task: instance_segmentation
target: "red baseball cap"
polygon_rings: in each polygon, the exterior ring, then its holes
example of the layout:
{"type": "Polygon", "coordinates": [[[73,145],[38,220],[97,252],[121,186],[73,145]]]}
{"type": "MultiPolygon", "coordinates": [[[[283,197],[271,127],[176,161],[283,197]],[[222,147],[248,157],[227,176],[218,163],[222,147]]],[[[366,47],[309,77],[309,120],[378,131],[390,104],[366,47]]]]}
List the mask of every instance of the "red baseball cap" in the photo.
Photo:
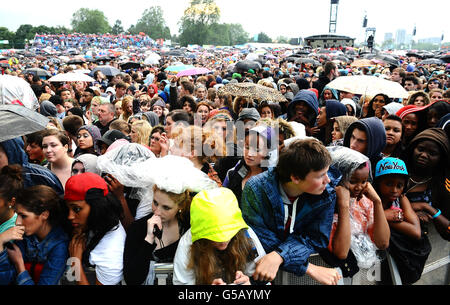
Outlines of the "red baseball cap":
{"type": "Polygon", "coordinates": [[[65,189],[64,200],[71,201],[80,201],[85,200],[86,194],[88,190],[95,188],[103,190],[104,197],[109,193],[107,184],[103,178],[96,174],[88,172],[89,173],[85,173],[73,176],[66,182],[65,189]]]}

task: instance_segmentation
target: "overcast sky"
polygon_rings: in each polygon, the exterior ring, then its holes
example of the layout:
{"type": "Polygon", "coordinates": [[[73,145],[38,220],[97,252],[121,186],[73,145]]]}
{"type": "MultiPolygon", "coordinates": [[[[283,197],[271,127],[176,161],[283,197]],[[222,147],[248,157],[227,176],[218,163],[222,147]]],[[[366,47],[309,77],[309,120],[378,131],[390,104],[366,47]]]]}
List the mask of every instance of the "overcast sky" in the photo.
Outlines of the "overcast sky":
{"type": "MultiPolygon", "coordinates": [[[[405,29],[408,34],[412,34],[415,23],[417,27],[416,40],[422,38],[439,37],[444,33],[444,41],[450,41],[450,24],[448,14],[450,10],[450,1],[446,0],[370,0],[341,0],[338,9],[337,34],[347,35],[359,40],[364,37],[362,22],[366,12],[368,17],[368,27],[376,27],[376,42],[384,41],[384,34],[389,31],[395,34],[398,29],[405,29]]],[[[146,8],[158,5],[162,7],[165,19],[173,34],[178,32],[178,23],[189,3],[189,0],[127,0],[123,1],[101,0],[52,0],[32,1],[16,0],[7,5],[2,6],[0,13],[0,27],[6,27],[14,32],[22,24],[72,27],[70,23],[73,13],[81,7],[102,10],[112,26],[117,19],[122,21],[124,28],[128,29],[130,25],[135,24],[146,8]]],[[[294,37],[305,37],[311,35],[328,33],[330,10],[330,0],[215,0],[221,11],[221,22],[228,23],[241,23],[246,31],[252,36],[262,31],[274,39],[279,36],[294,37]]]]}

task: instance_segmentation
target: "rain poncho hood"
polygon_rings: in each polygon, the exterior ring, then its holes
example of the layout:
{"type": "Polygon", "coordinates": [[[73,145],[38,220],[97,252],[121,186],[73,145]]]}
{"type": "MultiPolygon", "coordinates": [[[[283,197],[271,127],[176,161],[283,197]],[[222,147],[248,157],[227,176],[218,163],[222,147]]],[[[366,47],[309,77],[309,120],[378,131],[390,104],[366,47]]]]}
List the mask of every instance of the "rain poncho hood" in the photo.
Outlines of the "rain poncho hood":
{"type": "Polygon", "coordinates": [[[226,242],[231,240],[240,230],[249,228],[242,217],[242,213],[238,205],[238,202],[233,192],[226,188],[218,188],[212,190],[202,191],[195,196],[192,201],[190,211],[190,215],[192,239],[192,243],[200,239],[207,239],[216,242],[226,242]]]}
{"type": "Polygon", "coordinates": [[[342,175],[342,182],[348,182],[355,170],[359,168],[363,164],[369,162],[369,158],[359,152],[343,146],[331,146],[326,148],[330,153],[332,160],[331,165],[338,169],[342,175]]]}
{"type": "Polygon", "coordinates": [[[85,172],[89,172],[94,173],[98,175],[102,174],[101,173],[97,166],[97,160],[98,156],[91,154],[83,154],[74,159],[74,160],[72,164],[72,168],[73,168],[74,164],[78,162],[82,163],[85,169],[85,172]]]}
{"type": "Polygon", "coordinates": [[[386,145],[386,134],[383,122],[379,119],[375,117],[372,117],[359,120],[350,125],[345,134],[344,139],[344,146],[349,147],[350,145],[350,140],[353,130],[358,126],[362,128],[366,132],[367,138],[367,151],[366,156],[371,159],[378,157],[383,150],[386,145]]]}

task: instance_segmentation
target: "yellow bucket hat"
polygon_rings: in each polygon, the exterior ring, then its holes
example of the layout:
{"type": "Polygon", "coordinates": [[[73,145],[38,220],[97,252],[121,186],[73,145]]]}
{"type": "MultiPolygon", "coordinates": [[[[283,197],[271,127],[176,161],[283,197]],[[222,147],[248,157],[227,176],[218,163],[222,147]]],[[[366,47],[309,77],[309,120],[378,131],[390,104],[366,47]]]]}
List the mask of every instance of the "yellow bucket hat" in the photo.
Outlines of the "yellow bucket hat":
{"type": "Polygon", "coordinates": [[[226,242],[230,240],[242,229],[249,229],[244,220],[236,198],[233,192],[226,188],[217,188],[215,189],[202,191],[193,198],[190,209],[191,222],[192,243],[200,239],[207,239],[216,242],[226,242]]]}

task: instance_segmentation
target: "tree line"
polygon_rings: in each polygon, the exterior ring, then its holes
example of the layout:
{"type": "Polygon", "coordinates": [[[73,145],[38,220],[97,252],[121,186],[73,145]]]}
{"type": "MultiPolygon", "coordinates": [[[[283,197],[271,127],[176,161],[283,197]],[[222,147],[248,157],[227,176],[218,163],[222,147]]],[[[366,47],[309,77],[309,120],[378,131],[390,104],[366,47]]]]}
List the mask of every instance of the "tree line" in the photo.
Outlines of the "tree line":
{"type": "MultiPolygon", "coordinates": [[[[111,26],[103,12],[97,9],[81,8],[72,14],[71,28],[61,27],[50,27],[42,25],[36,27],[29,24],[21,25],[16,32],[9,31],[7,27],[0,27],[0,40],[8,40],[9,44],[0,44],[0,48],[23,48],[28,40],[32,40],[36,33],[54,34],[69,33],[103,34],[108,33],[116,35],[121,34],[135,34],[144,33],[154,39],[170,40],[183,46],[190,44],[207,45],[236,45],[243,44],[255,40],[244,29],[240,23],[220,23],[220,9],[214,0],[191,0],[182,17],[178,23],[179,27],[179,35],[172,35],[163,15],[163,9],[159,6],[153,6],[144,10],[140,19],[134,24],[125,30],[120,19],[111,26]]],[[[262,32],[257,35],[257,42],[272,42],[271,38],[266,34],[262,32]]],[[[281,36],[277,38],[277,42],[288,42],[286,38],[281,36]]]]}

